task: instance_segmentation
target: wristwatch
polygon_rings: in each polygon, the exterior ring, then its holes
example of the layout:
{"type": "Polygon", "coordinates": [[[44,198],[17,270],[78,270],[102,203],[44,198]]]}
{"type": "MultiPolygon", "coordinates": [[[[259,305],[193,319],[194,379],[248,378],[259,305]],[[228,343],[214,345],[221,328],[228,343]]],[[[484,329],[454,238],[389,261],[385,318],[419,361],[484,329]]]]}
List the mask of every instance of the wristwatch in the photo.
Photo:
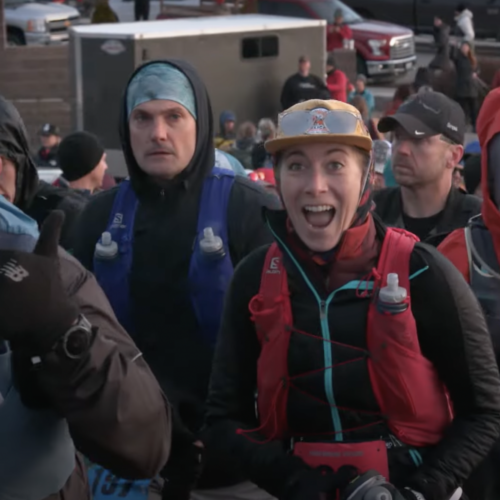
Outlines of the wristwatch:
{"type": "Polygon", "coordinates": [[[80,359],[89,351],[93,338],[94,334],[92,326],[88,320],[83,315],[79,315],[77,322],[64,334],[58,343],[58,350],[65,356],[70,359],[80,359]]]}

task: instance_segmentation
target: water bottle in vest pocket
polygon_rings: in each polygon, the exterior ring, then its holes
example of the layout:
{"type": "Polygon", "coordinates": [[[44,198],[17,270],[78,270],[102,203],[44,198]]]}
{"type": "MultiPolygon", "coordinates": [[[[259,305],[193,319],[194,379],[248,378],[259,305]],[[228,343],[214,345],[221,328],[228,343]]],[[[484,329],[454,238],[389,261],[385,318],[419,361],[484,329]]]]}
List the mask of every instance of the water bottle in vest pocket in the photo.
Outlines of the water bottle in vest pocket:
{"type": "Polygon", "coordinates": [[[192,294],[192,301],[196,316],[199,320],[202,319],[202,327],[203,337],[214,346],[220,323],[220,317],[225,294],[231,278],[233,268],[227,243],[223,239],[220,224],[213,224],[204,228],[195,240],[194,253],[191,263],[190,271],[192,294]],[[211,290],[211,294],[206,294],[207,290],[211,290]]]}

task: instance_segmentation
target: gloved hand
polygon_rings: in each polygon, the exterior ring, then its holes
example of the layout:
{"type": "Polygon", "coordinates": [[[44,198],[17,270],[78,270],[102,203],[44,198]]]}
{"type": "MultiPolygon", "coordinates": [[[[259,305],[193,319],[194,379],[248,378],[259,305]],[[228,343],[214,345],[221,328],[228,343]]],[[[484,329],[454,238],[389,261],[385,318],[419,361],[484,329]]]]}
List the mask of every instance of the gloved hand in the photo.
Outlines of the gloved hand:
{"type": "Polygon", "coordinates": [[[58,245],[64,214],[59,211],[54,211],[49,216],[43,226],[37,243],[33,253],[0,249],[0,335],[2,339],[9,341],[13,351],[19,349],[34,355],[43,355],[51,349],[59,338],[74,324],[78,316],[78,307],[68,296],[64,288],[59,272],[58,245]]]}
{"type": "Polygon", "coordinates": [[[341,500],[425,500],[421,494],[408,488],[398,489],[392,484],[387,482],[385,478],[376,471],[372,470],[360,475],[356,478],[342,491],[341,500]]]}
{"type": "Polygon", "coordinates": [[[191,491],[195,488],[203,470],[203,459],[204,451],[202,442],[196,440],[195,436],[183,425],[175,408],[172,412],[173,418],[173,426],[171,452],[167,463],[160,474],[165,481],[162,492],[162,500],[189,500],[191,491]]]}
{"type": "MultiPolygon", "coordinates": [[[[292,477],[287,486],[280,500],[323,500],[330,497],[328,496],[335,491],[337,483],[335,479],[335,475],[331,470],[321,469],[304,469],[292,477]]],[[[335,498],[332,494],[331,499],[335,498]]]]}

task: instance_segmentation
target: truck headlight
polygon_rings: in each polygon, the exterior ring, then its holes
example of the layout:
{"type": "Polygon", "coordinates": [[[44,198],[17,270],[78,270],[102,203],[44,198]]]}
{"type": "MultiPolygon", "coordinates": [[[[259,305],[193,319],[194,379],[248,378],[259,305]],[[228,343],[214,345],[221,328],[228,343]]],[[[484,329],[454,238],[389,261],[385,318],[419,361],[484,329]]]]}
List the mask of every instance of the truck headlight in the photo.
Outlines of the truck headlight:
{"type": "Polygon", "coordinates": [[[44,19],[32,19],[27,22],[27,31],[30,32],[42,33],[47,31],[47,27],[46,23],[44,19]]]}
{"type": "Polygon", "coordinates": [[[373,54],[373,55],[378,56],[382,56],[383,54],[381,50],[383,46],[387,45],[387,40],[383,39],[370,39],[372,40],[368,40],[368,44],[370,47],[373,54]]]}

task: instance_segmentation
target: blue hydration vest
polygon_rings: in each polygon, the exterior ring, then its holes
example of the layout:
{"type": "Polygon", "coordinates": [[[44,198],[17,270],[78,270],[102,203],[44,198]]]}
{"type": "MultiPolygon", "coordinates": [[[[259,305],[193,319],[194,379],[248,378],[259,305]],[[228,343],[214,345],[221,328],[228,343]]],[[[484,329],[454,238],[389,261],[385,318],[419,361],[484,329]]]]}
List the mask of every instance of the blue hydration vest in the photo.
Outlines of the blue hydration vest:
{"type": "MultiPolygon", "coordinates": [[[[23,405],[20,395],[13,384],[11,365],[11,354],[8,344],[2,340],[0,331],[0,500],[39,500],[56,493],[64,486],[73,471],[75,464],[75,451],[66,420],[58,416],[53,410],[31,410],[23,405]]],[[[38,235],[37,223],[0,196],[0,248],[31,252],[35,246],[38,235]]]]}
{"type": "MultiPolygon", "coordinates": [[[[197,235],[190,262],[189,277],[192,304],[203,339],[214,346],[218,332],[223,306],[224,297],[233,273],[233,265],[230,257],[227,224],[227,209],[230,194],[236,173],[231,170],[216,166],[203,183],[197,226],[197,235]],[[211,227],[215,235],[223,240],[225,255],[216,259],[207,258],[200,249],[200,241],[203,236],[203,229],[211,227]]],[[[94,272],[99,283],[106,294],[119,321],[132,336],[136,332],[131,315],[129,277],[133,256],[133,230],[138,201],[129,180],[125,180],[120,184],[109,219],[107,229],[118,246],[118,254],[108,261],[94,256],[94,272]]],[[[148,499],[148,487],[150,480],[133,482],[117,478],[100,466],[92,465],[88,472],[94,500],[110,500],[114,499],[143,500],[148,499]]]]}

